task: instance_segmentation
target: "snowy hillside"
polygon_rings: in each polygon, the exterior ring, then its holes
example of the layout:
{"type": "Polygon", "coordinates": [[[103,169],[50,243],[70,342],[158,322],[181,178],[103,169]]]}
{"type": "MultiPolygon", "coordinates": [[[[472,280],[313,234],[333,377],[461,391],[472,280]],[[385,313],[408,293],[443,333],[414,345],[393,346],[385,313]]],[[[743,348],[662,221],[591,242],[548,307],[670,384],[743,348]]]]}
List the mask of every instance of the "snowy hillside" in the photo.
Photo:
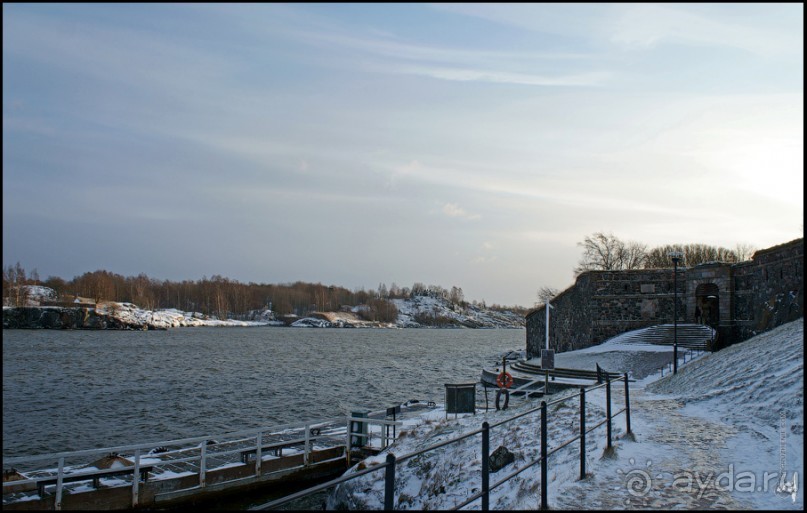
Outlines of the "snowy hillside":
{"type": "Polygon", "coordinates": [[[37,302],[47,300],[52,300],[56,298],[56,293],[52,288],[36,285],[31,285],[29,286],[24,286],[27,292],[29,300],[37,302]]]}
{"type": "Polygon", "coordinates": [[[446,325],[475,328],[512,328],[525,327],[525,316],[508,311],[500,312],[481,308],[470,304],[465,307],[454,305],[445,299],[428,296],[415,296],[409,299],[391,299],[398,310],[398,320],[396,324],[400,327],[420,327],[424,324],[417,321],[419,316],[424,316],[436,319],[443,319],[446,325]]]}
{"type": "MultiPolygon", "coordinates": [[[[649,376],[631,388],[631,424],[633,437],[626,437],[624,415],[614,419],[616,457],[604,458],[604,426],[592,432],[587,440],[587,479],[579,481],[579,442],[573,442],[550,457],[548,468],[550,509],[803,509],[803,320],[798,320],[716,353],[706,355],[680,366],[678,374],[655,381],[649,376]]],[[[396,509],[449,509],[481,488],[481,462],[480,439],[478,435],[402,462],[396,469],[396,509]]],[[[387,450],[400,457],[479,428],[484,420],[492,424],[540,404],[520,399],[511,409],[449,419],[439,414],[421,420],[387,450]]],[[[491,452],[502,445],[515,455],[515,461],[490,477],[491,484],[538,456],[540,416],[531,414],[491,430],[491,452]]],[[[329,497],[328,508],[375,509],[383,508],[383,471],[371,473],[338,487],[329,497]]],[[[540,472],[536,465],[491,492],[491,509],[537,509],[540,504],[540,472]]],[[[579,399],[550,407],[549,448],[558,447],[576,431],[579,399]]],[[[587,426],[604,418],[604,390],[587,393],[587,426]]],[[[362,462],[367,468],[385,461],[387,451],[362,462]]],[[[637,351],[635,346],[615,342],[608,351],[637,351]]],[[[624,398],[616,386],[614,400],[618,405],[624,398]]],[[[479,500],[467,508],[480,508],[479,500]]]]}
{"type": "Polygon", "coordinates": [[[178,327],[223,326],[262,326],[270,323],[266,321],[241,321],[229,319],[223,320],[208,318],[199,313],[191,313],[173,309],[168,309],[152,311],[142,309],[131,303],[123,303],[105,302],[97,304],[96,309],[98,313],[115,317],[129,324],[146,325],[155,329],[162,329],[178,327]]]}

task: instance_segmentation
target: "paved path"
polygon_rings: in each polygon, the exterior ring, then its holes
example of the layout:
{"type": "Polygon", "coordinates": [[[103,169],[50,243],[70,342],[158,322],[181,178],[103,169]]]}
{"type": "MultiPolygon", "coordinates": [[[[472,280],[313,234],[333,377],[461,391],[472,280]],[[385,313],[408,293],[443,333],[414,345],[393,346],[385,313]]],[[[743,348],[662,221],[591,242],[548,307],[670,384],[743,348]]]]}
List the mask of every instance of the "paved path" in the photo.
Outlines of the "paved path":
{"type": "MultiPolygon", "coordinates": [[[[641,388],[631,392],[633,426],[636,442],[623,439],[616,441],[617,455],[615,459],[596,460],[591,477],[567,487],[558,495],[550,498],[550,507],[557,509],[747,509],[752,508],[751,503],[733,498],[729,491],[715,485],[715,478],[729,469],[728,463],[721,458],[720,450],[726,448],[726,443],[737,431],[732,426],[685,414],[681,410],[682,404],[674,399],[648,397],[641,388]]],[[[600,446],[596,453],[598,458],[603,453],[600,446]]]]}

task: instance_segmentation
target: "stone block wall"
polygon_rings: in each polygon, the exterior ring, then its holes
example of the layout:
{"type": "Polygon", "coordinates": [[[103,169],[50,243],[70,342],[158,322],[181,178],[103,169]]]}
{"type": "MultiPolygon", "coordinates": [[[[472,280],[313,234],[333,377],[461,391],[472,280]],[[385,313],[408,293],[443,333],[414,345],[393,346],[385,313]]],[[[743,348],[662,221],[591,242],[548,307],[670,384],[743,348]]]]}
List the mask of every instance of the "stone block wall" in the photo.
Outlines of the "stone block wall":
{"type": "MultiPolygon", "coordinates": [[[[718,297],[719,330],[723,345],[742,340],[804,316],[803,283],[803,238],[757,252],[750,262],[732,264],[713,262],[687,269],[679,268],[677,279],[672,269],[617,271],[592,271],[579,275],[573,285],[557,296],[551,303],[549,326],[550,348],[560,352],[584,348],[600,343],[621,333],[653,325],[672,323],[676,295],[679,322],[695,322],[697,296],[707,289],[718,297]]],[[[527,358],[538,357],[545,346],[545,309],[541,307],[529,313],[526,320],[527,334],[527,358]]]]}
{"type": "MultiPolygon", "coordinates": [[[[551,303],[554,308],[550,310],[549,331],[550,348],[560,352],[589,347],[623,332],[672,321],[675,292],[673,288],[673,269],[657,270],[615,271],[592,271],[579,275],[574,285],[557,296],[551,303]]],[[[542,307],[527,315],[527,357],[539,356],[541,349],[545,348],[546,326],[546,312],[542,307]]],[[[678,319],[683,321],[685,314],[684,301],[685,283],[683,272],[679,268],[678,287],[678,319]]]]}
{"type": "Polygon", "coordinates": [[[804,259],[804,249],[803,238],[757,252],[750,264],[734,266],[734,317],[736,321],[732,328],[732,339],[743,340],[780,325],[797,319],[804,316],[804,259]]]}

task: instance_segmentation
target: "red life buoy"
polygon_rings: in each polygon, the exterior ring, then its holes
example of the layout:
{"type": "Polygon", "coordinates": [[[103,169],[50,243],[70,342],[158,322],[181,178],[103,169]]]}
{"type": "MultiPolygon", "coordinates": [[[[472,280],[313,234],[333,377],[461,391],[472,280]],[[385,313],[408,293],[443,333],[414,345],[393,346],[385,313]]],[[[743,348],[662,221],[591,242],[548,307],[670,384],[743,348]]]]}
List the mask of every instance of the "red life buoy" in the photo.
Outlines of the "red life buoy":
{"type": "Polygon", "coordinates": [[[506,372],[502,372],[497,376],[496,383],[499,388],[503,388],[507,389],[511,387],[513,383],[513,379],[512,375],[506,372]]]}

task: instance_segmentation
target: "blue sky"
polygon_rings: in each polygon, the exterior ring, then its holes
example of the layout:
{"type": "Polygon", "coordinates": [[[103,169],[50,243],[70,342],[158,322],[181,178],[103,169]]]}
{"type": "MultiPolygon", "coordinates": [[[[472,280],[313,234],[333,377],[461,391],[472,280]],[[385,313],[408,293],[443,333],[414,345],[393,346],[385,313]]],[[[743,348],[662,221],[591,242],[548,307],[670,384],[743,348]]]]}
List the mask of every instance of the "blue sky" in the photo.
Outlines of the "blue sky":
{"type": "Polygon", "coordinates": [[[803,8],[802,4],[3,4],[3,262],[66,278],[101,268],[127,276],[143,272],[156,279],[193,280],[218,274],[244,282],[284,283],[298,280],[373,289],[381,283],[411,286],[413,282],[462,287],[467,299],[531,307],[541,286],[567,288],[582,252],[577,243],[598,230],[647,244],[702,243],[732,248],[740,242],[761,249],[803,236],[803,8]]]}

